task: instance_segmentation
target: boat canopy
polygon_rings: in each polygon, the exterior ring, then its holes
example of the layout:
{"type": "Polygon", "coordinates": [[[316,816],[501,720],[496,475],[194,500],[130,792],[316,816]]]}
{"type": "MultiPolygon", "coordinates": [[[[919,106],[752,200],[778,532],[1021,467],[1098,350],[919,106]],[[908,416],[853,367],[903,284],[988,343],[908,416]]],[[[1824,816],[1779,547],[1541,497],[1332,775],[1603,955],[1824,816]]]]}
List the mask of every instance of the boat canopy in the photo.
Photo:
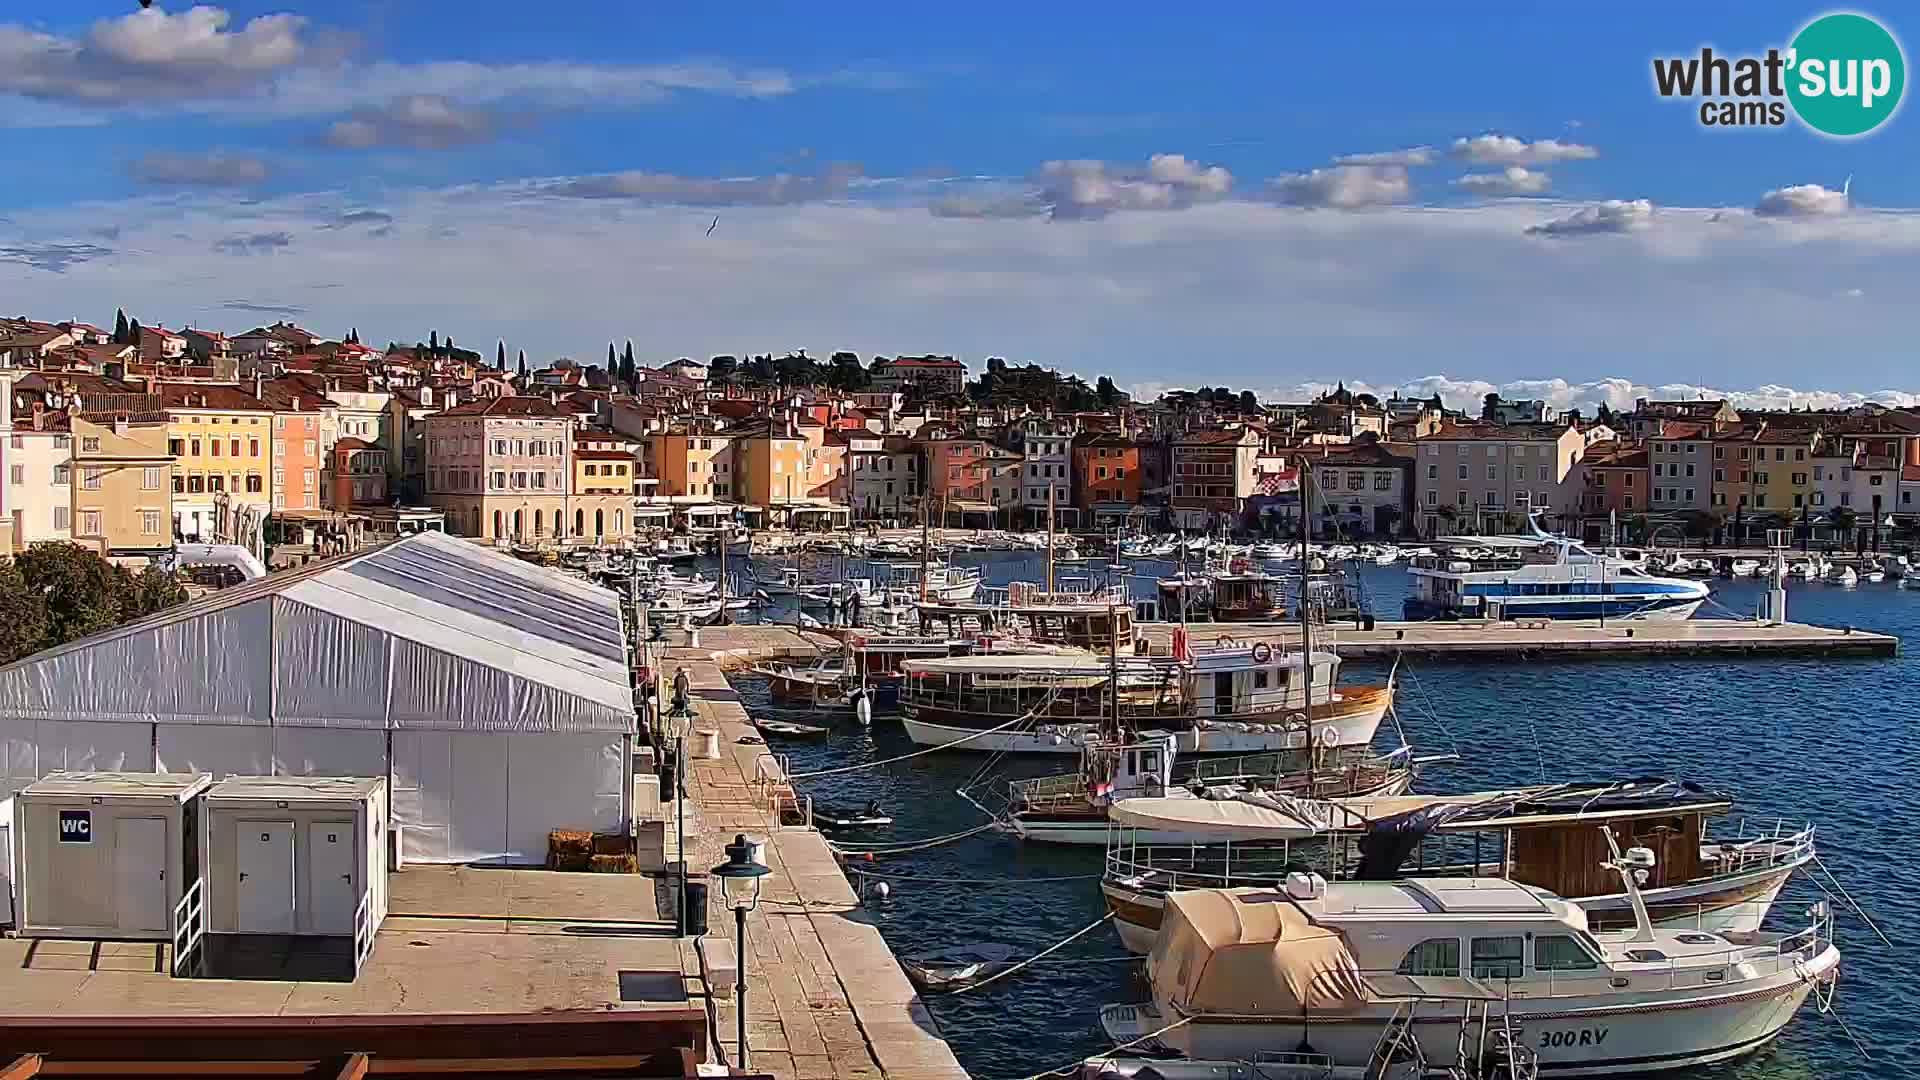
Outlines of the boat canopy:
{"type": "Polygon", "coordinates": [[[1217,800],[1178,796],[1122,799],[1114,802],[1109,809],[1109,821],[1117,827],[1182,832],[1207,836],[1209,842],[1260,840],[1297,840],[1316,836],[1345,822],[1345,816],[1333,802],[1269,796],[1269,806],[1236,800],[1217,800]]]}
{"type": "Polygon", "coordinates": [[[1315,924],[1284,894],[1267,889],[1182,890],[1168,895],[1161,929],[1147,967],[1156,1000],[1167,1002],[1186,1013],[1298,1017],[1303,1011],[1351,1009],[1368,1003],[1373,997],[1341,933],[1315,924]]]}

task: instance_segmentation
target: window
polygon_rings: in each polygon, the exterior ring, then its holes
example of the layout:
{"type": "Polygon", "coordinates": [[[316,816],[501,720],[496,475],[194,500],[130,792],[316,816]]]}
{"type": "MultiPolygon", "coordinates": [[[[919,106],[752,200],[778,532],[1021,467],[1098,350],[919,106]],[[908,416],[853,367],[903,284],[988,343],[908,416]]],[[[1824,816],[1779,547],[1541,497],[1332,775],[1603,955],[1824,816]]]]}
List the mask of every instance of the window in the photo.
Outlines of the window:
{"type": "Polygon", "coordinates": [[[1471,977],[1487,979],[1522,978],[1524,963],[1524,938],[1517,936],[1474,938],[1470,947],[1471,977]]]}
{"type": "Polygon", "coordinates": [[[249,447],[249,457],[260,457],[260,444],[257,438],[248,439],[249,447]]]}
{"type": "Polygon", "coordinates": [[[1459,941],[1455,938],[1437,938],[1423,941],[1408,952],[1396,969],[1397,973],[1405,975],[1437,977],[1457,977],[1460,973],[1460,958],[1459,941]]]}
{"type": "Polygon", "coordinates": [[[1390,491],[1392,484],[1392,474],[1388,472],[1378,472],[1374,474],[1373,490],[1377,492],[1381,492],[1390,491]]]}
{"type": "Polygon", "coordinates": [[[1543,935],[1536,938],[1534,944],[1534,970],[1539,971],[1572,971],[1597,969],[1600,962],[1574,938],[1566,935],[1543,935]]]}
{"type": "Polygon", "coordinates": [[[493,490],[504,490],[507,485],[505,472],[500,470],[494,470],[491,475],[491,483],[490,488],[493,490]]]}
{"type": "Polygon", "coordinates": [[[99,437],[95,436],[82,437],[82,452],[100,452],[101,442],[99,437]]]}
{"type": "Polygon", "coordinates": [[[1691,479],[1695,474],[1695,467],[1692,463],[1688,463],[1685,468],[1685,475],[1691,479]]]}
{"type": "Polygon", "coordinates": [[[170,454],[176,457],[183,455],[185,447],[185,440],[177,438],[170,438],[168,445],[170,454]]]}
{"type": "Polygon", "coordinates": [[[1724,483],[1726,479],[1724,468],[1715,468],[1713,480],[1718,483],[1724,483]]]}
{"type": "Polygon", "coordinates": [[[163,468],[156,466],[143,467],[142,484],[142,490],[156,491],[161,489],[163,482],[163,468]]]}
{"type": "Polygon", "coordinates": [[[245,488],[247,493],[254,494],[260,494],[263,490],[263,479],[259,473],[249,473],[245,479],[245,488]]]}
{"type": "Polygon", "coordinates": [[[101,532],[101,512],[97,510],[83,510],[80,514],[81,528],[80,535],[85,536],[99,536],[101,532]]]}
{"type": "Polygon", "coordinates": [[[83,490],[101,490],[102,469],[95,467],[88,467],[83,469],[82,486],[83,490]]]}
{"type": "Polygon", "coordinates": [[[212,456],[221,456],[222,441],[218,439],[213,439],[209,441],[209,451],[212,456]]]}
{"type": "Polygon", "coordinates": [[[1784,447],[1777,447],[1775,450],[1775,455],[1774,460],[1778,462],[1782,462],[1786,460],[1784,447]]]}
{"type": "Polygon", "coordinates": [[[54,484],[64,486],[70,484],[70,476],[71,470],[69,465],[62,463],[54,467],[53,474],[53,480],[54,484]]]}
{"type": "Polygon", "coordinates": [[[1851,506],[1851,491],[1843,491],[1840,495],[1840,504],[1843,506],[1851,506]]]}
{"type": "Polygon", "coordinates": [[[1363,489],[1366,482],[1366,478],[1363,472],[1356,470],[1348,473],[1346,486],[1348,491],[1359,491],[1363,489]]]}
{"type": "Polygon", "coordinates": [[[1464,490],[1460,490],[1456,492],[1456,506],[1463,509],[1468,506],[1468,493],[1464,490]]]}
{"type": "Polygon", "coordinates": [[[1883,476],[1880,474],[1874,474],[1870,476],[1869,483],[1870,486],[1883,486],[1883,476]]]}
{"type": "Polygon", "coordinates": [[[1514,468],[1514,480],[1524,482],[1526,475],[1526,467],[1517,465],[1514,468]]]}
{"type": "Polygon", "coordinates": [[[1499,479],[1498,466],[1490,464],[1487,467],[1487,479],[1490,481],[1495,481],[1499,479]]]}
{"type": "Polygon", "coordinates": [[[1631,494],[1627,494],[1623,496],[1623,509],[1631,510],[1635,508],[1635,497],[1631,494]]]}
{"type": "Polygon", "coordinates": [[[141,512],[142,524],[142,534],[150,536],[159,536],[161,528],[161,511],[148,509],[141,512]]]}
{"type": "Polygon", "coordinates": [[[1438,492],[1430,489],[1426,493],[1426,506],[1436,506],[1438,502],[1438,492]]]}
{"type": "Polygon", "coordinates": [[[1426,476],[1428,480],[1437,479],[1438,475],[1438,468],[1436,464],[1427,464],[1426,476]]]}
{"type": "Polygon", "coordinates": [[[1461,480],[1468,480],[1468,466],[1463,463],[1457,466],[1457,478],[1461,480]]]}
{"type": "Polygon", "coordinates": [[[1796,448],[1794,461],[1805,461],[1807,452],[1805,448],[1796,448]]]}
{"type": "Polygon", "coordinates": [[[1538,479],[1542,482],[1547,482],[1551,480],[1551,466],[1547,465],[1541,465],[1538,469],[1538,479]]]}
{"type": "Polygon", "coordinates": [[[18,464],[13,464],[9,470],[9,479],[11,484],[16,485],[24,485],[24,465],[18,464]]]}
{"type": "Polygon", "coordinates": [[[1820,481],[1824,480],[1824,466],[1819,464],[1815,464],[1812,470],[1813,480],[1820,481]]]}
{"type": "Polygon", "coordinates": [[[1799,472],[1791,473],[1791,480],[1794,485],[1799,486],[1804,486],[1807,482],[1807,474],[1799,472]]]}
{"type": "Polygon", "coordinates": [[[1684,501],[1690,504],[1694,501],[1695,495],[1695,489],[1689,488],[1684,491],[1684,501]]]}
{"type": "Polygon", "coordinates": [[[1687,454],[1691,455],[1695,453],[1697,448],[1695,444],[1690,443],[1686,445],[1685,450],[1687,454]]]}
{"type": "Polygon", "coordinates": [[[53,526],[55,530],[65,531],[70,529],[71,512],[69,507],[57,504],[53,509],[53,526]]]}
{"type": "Polygon", "coordinates": [[[1605,472],[1597,471],[1593,474],[1594,480],[1594,486],[1601,488],[1606,487],[1607,475],[1605,472]]]}

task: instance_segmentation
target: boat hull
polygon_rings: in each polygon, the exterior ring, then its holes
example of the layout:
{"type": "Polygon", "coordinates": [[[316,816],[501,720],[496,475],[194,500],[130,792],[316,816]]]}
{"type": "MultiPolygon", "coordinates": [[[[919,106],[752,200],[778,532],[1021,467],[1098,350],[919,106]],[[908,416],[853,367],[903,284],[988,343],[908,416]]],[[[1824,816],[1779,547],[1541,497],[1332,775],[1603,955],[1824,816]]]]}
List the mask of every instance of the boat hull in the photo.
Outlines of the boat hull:
{"type": "MultiPolygon", "coordinates": [[[[1174,750],[1182,757],[1234,754],[1253,754],[1309,747],[1358,747],[1370,744],[1393,698],[1389,687],[1356,687],[1343,689],[1334,701],[1313,705],[1307,725],[1279,722],[1258,724],[1228,719],[1202,721],[1208,726],[1178,730],[1174,750]]],[[[1047,724],[993,731],[994,724],[964,723],[951,710],[933,709],[907,704],[902,719],[909,737],[917,744],[987,752],[1033,754],[1078,754],[1084,745],[1100,737],[1094,724],[1047,724]]],[[[1145,738],[1163,733],[1144,726],[1139,734],[1145,738]]]]}
{"type": "MultiPolygon", "coordinates": [[[[1643,993],[1610,989],[1602,978],[1597,993],[1513,1000],[1510,1013],[1521,1042],[1537,1055],[1541,1076],[1614,1076],[1644,1074],[1728,1060],[1755,1052],[1770,1043],[1792,1018],[1816,984],[1836,976],[1839,956],[1829,945],[1802,963],[1773,975],[1712,988],[1671,989],[1662,984],[1643,993]]],[[[1194,1058],[1240,1058],[1302,1039],[1340,1064],[1366,1064],[1395,1008],[1391,1003],[1335,1015],[1227,1021],[1199,1018],[1173,1030],[1158,1040],[1168,1048],[1194,1058]]],[[[1430,1064],[1442,1067],[1458,1064],[1459,1019],[1457,1013],[1432,1007],[1416,1024],[1417,1036],[1430,1064]]],[[[1171,1022],[1157,1009],[1136,1007],[1135,1016],[1103,1009],[1102,1024],[1118,1042],[1150,1032],[1171,1022]]]]}
{"type": "MultiPolygon", "coordinates": [[[[1013,831],[1022,839],[1042,843],[1104,847],[1116,839],[1116,831],[1103,815],[1089,815],[1076,820],[1064,820],[1063,814],[1052,817],[1025,816],[1016,812],[1009,820],[1013,831]]],[[[1177,830],[1122,830],[1127,842],[1152,845],[1205,843],[1209,841],[1208,834],[1177,830]]],[[[1380,785],[1351,792],[1342,792],[1340,797],[1388,797],[1403,794],[1412,786],[1411,771],[1401,770],[1380,785]]]]}
{"type": "MultiPolygon", "coordinates": [[[[1500,600],[1504,619],[1546,618],[1551,619],[1631,619],[1650,622],[1683,621],[1691,618],[1705,601],[1704,597],[1667,598],[1653,597],[1610,597],[1604,600],[1588,601],[1543,597],[1531,602],[1531,598],[1516,597],[1500,600]]],[[[1418,620],[1457,618],[1471,619],[1480,617],[1479,611],[1408,598],[1403,609],[1407,619],[1418,620]]]]}

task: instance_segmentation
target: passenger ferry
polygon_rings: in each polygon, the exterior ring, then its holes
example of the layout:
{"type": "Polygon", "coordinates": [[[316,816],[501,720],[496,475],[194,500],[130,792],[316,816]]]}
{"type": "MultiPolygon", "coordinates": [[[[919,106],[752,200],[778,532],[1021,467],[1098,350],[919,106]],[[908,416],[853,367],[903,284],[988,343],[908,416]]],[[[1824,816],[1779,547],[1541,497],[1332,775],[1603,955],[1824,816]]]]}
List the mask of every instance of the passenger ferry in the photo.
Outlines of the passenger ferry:
{"type": "Polygon", "coordinates": [[[1655,576],[1624,560],[1595,553],[1574,540],[1547,535],[1536,527],[1532,537],[1454,537],[1437,540],[1435,554],[1414,559],[1409,567],[1412,590],[1404,605],[1408,619],[1452,618],[1632,618],[1676,622],[1691,617],[1710,594],[1707,585],[1697,580],[1655,576]]]}

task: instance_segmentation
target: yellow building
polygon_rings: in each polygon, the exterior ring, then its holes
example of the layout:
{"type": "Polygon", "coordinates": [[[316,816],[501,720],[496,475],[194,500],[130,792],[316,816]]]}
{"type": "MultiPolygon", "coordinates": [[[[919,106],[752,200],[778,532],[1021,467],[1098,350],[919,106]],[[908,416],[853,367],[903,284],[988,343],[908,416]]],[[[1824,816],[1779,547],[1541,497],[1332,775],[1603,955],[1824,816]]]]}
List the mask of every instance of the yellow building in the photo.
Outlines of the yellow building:
{"type": "Polygon", "coordinates": [[[575,432],[572,458],[574,462],[570,494],[571,530],[569,536],[577,543],[599,546],[622,543],[631,536],[633,527],[635,446],[611,431],[584,429],[575,432]]]}
{"type": "Polygon", "coordinates": [[[739,476],[738,501],[750,505],[775,509],[808,501],[809,478],[807,472],[808,446],[805,438],[791,423],[762,421],[736,433],[735,457],[739,476]]]}
{"type": "Polygon", "coordinates": [[[154,389],[167,414],[169,449],[176,462],[173,480],[173,508],[182,537],[207,540],[233,536],[231,523],[223,529],[219,519],[222,505],[263,521],[272,508],[273,410],[255,396],[231,384],[163,384],[154,389]]]}
{"type": "Polygon", "coordinates": [[[1750,445],[1752,456],[1746,492],[1746,515],[1775,514],[1794,521],[1809,510],[1809,497],[1813,491],[1812,465],[1817,433],[1811,428],[1782,428],[1766,422],[1754,435],[1750,445]]]}
{"type": "Polygon", "coordinates": [[[695,499],[728,500],[739,498],[735,466],[734,439],[731,433],[707,431],[673,431],[649,435],[658,482],[653,493],[691,501],[695,499]]]}
{"type": "Polygon", "coordinates": [[[134,407],[113,411],[75,412],[71,417],[73,460],[71,471],[72,529],[72,541],[109,557],[143,558],[172,548],[172,491],[173,459],[168,450],[169,424],[156,398],[146,410],[134,407]]]}

